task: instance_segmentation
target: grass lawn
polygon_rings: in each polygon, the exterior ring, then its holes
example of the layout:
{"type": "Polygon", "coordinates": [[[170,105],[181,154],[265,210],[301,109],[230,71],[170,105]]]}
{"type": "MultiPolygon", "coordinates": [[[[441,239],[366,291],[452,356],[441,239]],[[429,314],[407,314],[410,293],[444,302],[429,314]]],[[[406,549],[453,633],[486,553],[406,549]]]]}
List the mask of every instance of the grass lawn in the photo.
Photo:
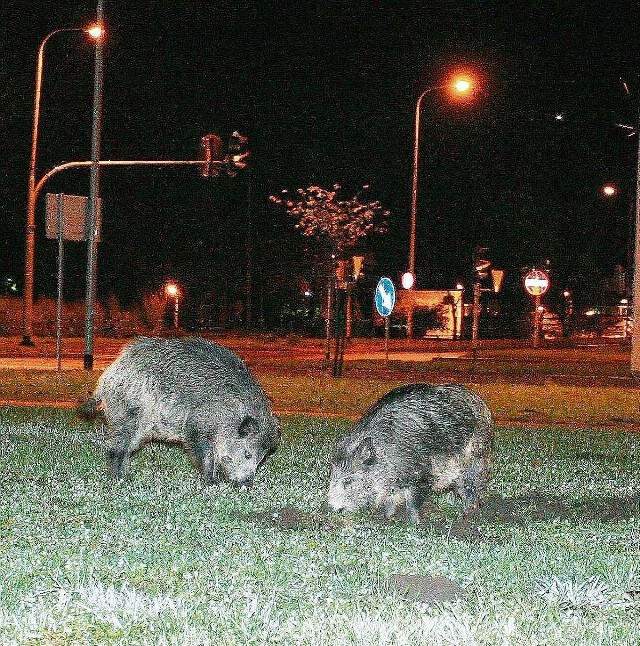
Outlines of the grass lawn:
{"type": "Polygon", "coordinates": [[[181,449],[157,444],[145,448],[134,458],[130,479],[116,486],[108,482],[99,428],[77,421],[69,410],[1,407],[0,412],[0,557],[4,564],[0,585],[0,644],[14,644],[174,644],[178,646],[245,644],[339,645],[344,644],[502,644],[633,645],[640,643],[640,434],[620,431],[498,428],[493,478],[483,510],[461,521],[458,502],[449,494],[435,497],[417,527],[365,513],[350,517],[328,514],[325,507],[330,445],[351,426],[347,420],[289,416],[283,418],[285,441],[260,472],[253,490],[241,493],[227,486],[205,489],[181,449]]]}
{"type": "MultiPolygon", "coordinates": [[[[506,422],[516,422],[557,425],[616,427],[628,425],[640,427],[640,392],[637,388],[612,385],[604,386],[574,386],[551,383],[541,384],[509,383],[487,379],[474,380],[466,374],[455,380],[473,388],[487,401],[496,419],[506,422]]],[[[393,387],[416,380],[443,383],[438,372],[426,372],[422,375],[411,374],[403,378],[390,379],[380,375],[334,378],[323,372],[311,372],[306,375],[287,374],[279,375],[263,372],[258,368],[253,371],[278,411],[350,417],[360,416],[368,406],[393,387]]],[[[66,370],[61,372],[38,370],[0,370],[0,401],[53,402],[65,402],[69,404],[86,399],[92,390],[99,375],[99,371],[66,370]]]]}

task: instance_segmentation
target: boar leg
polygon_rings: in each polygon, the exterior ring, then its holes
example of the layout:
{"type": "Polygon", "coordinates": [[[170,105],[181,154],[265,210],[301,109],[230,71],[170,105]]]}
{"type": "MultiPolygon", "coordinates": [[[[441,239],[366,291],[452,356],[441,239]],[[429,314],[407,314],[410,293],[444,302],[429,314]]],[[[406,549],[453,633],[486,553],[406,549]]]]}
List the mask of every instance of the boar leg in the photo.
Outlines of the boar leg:
{"type": "Polygon", "coordinates": [[[213,450],[212,448],[205,456],[202,463],[202,471],[205,485],[209,486],[219,484],[220,480],[220,473],[218,462],[215,458],[213,450]]]}
{"type": "Polygon", "coordinates": [[[114,480],[119,481],[127,475],[129,468],[131,453],[138,448],[132,446],[139,424],[138,412],[135,408],[121,411],[110,421],[109,426],[114,429],[113,435],[109,443],[108,459],[112,476],[114,480]]]}
{"type": "Polygon", "coordinates": [[[480,498],[484,490],[486,483],[488,471],[488,461],[485,457],[479,458],[473,458],[465,470],[453,483],[453,490],[459,497],[463,504],[463,513],[466,514],[478,508],[480,504],[480,498]]]}
{"type": "Polygon", "coordinates": [[[128,451],[121,449],[115,449],[113,448],[109,450],[108,455],[111,473],[114,480],[118,481],[124,478],[128,471],[130,460],[130,454],[128,451]]]}
{"type": "Polygon", "coordinates": [[[187,421],[185,427],[185,436],[187,439],[186,447],[195,466],[202,473],[204,484],[208,486],[218,484],[220,480],[219,466],[215,456],[215,451],[213,445],[213,437],[216,436],[209,431],[204,430],[197,420],[192,418],[187,421]]]}
{"type": "Polygon", "coordinates": [[[423,487],[407,487],[405,491],[406,499],[406,510],[409,520],[415,524],[420,523],[420,510],[426,501],[430,493],[430,489],[423,487]]]}
{"type": "Polygon", "coordinates": [[[397,508],[397,501],[394,495],[390,494],[384,501],[383,506],[384,511],[384,515],[387,520],[391,518],[394,514],[397,508]]]}

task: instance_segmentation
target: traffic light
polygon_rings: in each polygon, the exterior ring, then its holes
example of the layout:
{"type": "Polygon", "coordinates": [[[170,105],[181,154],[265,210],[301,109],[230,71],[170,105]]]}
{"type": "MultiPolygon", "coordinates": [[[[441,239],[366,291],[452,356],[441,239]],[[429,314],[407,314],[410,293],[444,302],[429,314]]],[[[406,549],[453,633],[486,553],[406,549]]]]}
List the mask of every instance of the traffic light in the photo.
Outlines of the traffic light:
{"type": "Polygon", "coordinates": [[[207,134],[202,137],[200,141],[200,159],[208,163],[200,165],[200,170],[201,176],[206,178],[213,177],[218,177],[220,173],[220,167],[223,160],[221,138],[215,134],[207,134]]]}
{"type": "Polygon", "coordinates": [[[241,135],[238,131],[234,131],[231,135],[228,144],[227,154],[225,157],[226,168],[228,176],[233,177],[237,174],[237,171],[246,168],[248,164],[248,159],[251,153],[247,148],[248,142],[248,137],[241,135]]]}
{"type": "Polygon", "coordinates": [[[488,275],[492,263],[487,257],[488,251],[488,247],[475,247],[473,255],[473,267],[476,277],[480,280],[485,279],[488,275]]]}

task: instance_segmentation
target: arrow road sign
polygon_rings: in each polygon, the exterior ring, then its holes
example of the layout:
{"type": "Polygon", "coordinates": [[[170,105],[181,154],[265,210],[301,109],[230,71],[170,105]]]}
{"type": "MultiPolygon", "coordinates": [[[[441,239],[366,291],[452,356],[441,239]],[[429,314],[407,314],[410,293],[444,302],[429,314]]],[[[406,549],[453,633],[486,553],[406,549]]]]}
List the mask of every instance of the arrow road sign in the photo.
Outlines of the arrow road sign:
{"type": "Polygon", "coordinates": [[[375,302],[377,311],[381,316],[386,317],[392,313],[395,303],[395,288],[390,278],[382,277],[378,282],[375,293],[375,302]]]}

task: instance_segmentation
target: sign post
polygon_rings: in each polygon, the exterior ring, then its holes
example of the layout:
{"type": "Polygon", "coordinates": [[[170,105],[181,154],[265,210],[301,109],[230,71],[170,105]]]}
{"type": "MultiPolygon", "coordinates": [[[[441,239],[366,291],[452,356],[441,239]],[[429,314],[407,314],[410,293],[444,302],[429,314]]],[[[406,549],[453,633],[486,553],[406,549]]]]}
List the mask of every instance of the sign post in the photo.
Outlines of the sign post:
{"type": "Polygon", "coordinates": [[[550,286],[550,279],[547,271],[533,269],[526,274],[523,280],[525,290],[534,300],[533,340],[533,347],[538,347],[539,341],[541,317],[540,299],[548,290],[550,286]]]}
{"type": "Polygon", "coordinates": [[[57,283],[56,336],[56,350],[57,372],[61,372],[62,340],[62,319],[63,297],[64,245],[63,225],[64,203],[64,194],[60,194],[57,207],[57,229],[58,251],[57,283]]]}
{"type": "MultiPolygon", "coordinates": [[[[58,285],[56,331],[56,347],[57,371],[61,371],[62,335],[63,284],[64,262],[64,241],[85,241],[89,239],[89,230],[87,226],[87,211],[89,204],[89,198],[82,196],[46,193],[46,215],[45,228],[46,238],[58,240],[58,285]]],[[[99,241],[102,200],[99,198],[96,216],[96,236],[99,241]]]]}
{"type": "Polygon", "coordinates": [[[378,314],[384,318],[385,324],[385,361],[388,362],[388,346],[390,330],[390,323],[389,318],[395,306],[396,295],[394,285],[390,278],[386,277],[382,277],[378,282],[375,293],[375,303],[378,314]]]}

